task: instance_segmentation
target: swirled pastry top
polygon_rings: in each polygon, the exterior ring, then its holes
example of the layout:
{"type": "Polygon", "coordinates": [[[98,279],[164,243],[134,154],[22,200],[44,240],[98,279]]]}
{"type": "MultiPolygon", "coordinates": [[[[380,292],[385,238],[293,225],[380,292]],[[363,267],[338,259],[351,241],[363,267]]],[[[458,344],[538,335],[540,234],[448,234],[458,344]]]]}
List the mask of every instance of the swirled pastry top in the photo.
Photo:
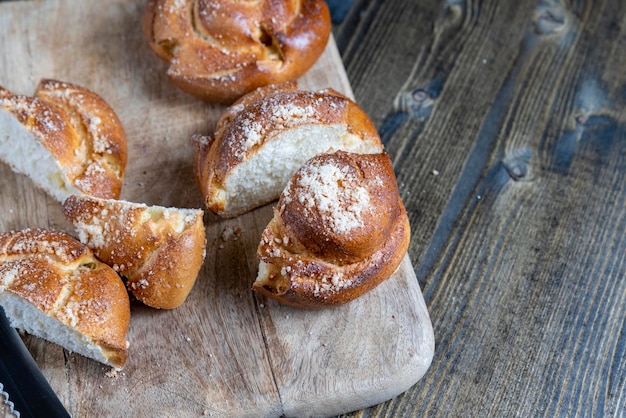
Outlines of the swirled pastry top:
{"type": "Polygon", "coordinates": [[[13,326],[40,337],[61,345],[70,350],[120,369],[126,363],[128,346],[126,336],[130,322],[130,302],[123,282],[113,269],[96,258],[89,248],[64,232],[44,229],[25,229],[0,234],[0,302],[13,326]]]}
{"type": "Polygon", "coordinates": [[[0,128],[5,135],[0,137],[0,157],[16,171],[27,175],[38,185],[60,201],[72,194],[82,194],[105,198],[116,198],[120,196],[127,159],[127,142],[123,127],[115,112],[99,95],[81,86],[54,80],[44,79],[39,84],[33,97],[14,94],[0,86],[0,128]]]}
{"type": "Polygon", "coordinates": [[[99,259],[112,266],[115,271],[128,279],[127,286],[137,299],[150,306],[163,309],[172,309],[181,305],[186,299],[196,280],[205,256],[206,240],[202,209],[167,208],[159,206],[149,206],[122,200],[104,199],[76,195],[68,197],[63,203],[64,214],[74,224],[79,240],[89,247],[99,259]]]}
{"type": "Polygon", "coordinates": [[[168,74],[173,83],[183,90],[205,100],[227,103],[260,86],[293,80],[302,75],[315,63],[324,50],[329,38],[331,29],[329,9],[323,0],[255,0],[242,1],[224,0],[218,1],[196,0],[149,0],[143,13],[143,30],[151,47],[160,58],[169,63],[168,74]]]}
{"type": "Polygon", "coordinates": [[[308,161],[292,178],[282,194],[272,219],[263,233],[257,254],[260,261],[258,276],[253,286],[254,290],[279,301],[296,307],[317,309],[350,301],[373,288],[391,276],[406,254],[410,237],[410,228],[407,215],[399,195],[389,156],[385,154],[356,154],[339,151],[332,154],[321,154],[308,161]]]}

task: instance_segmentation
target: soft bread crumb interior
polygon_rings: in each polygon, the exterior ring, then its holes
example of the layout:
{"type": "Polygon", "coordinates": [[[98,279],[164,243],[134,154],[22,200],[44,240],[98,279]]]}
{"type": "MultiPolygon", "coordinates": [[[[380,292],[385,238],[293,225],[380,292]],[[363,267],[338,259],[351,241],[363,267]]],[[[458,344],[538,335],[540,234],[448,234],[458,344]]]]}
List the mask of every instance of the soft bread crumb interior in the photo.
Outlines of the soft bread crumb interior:
{"type": "Polygon", "coordinates": [[[258,274],[254,284],[255,287],[263,287],[269,290],[276,295],[281,295],[287,292],[290,286],[290,279],[279,271],[276,265],[262,261],[260,261],[258,274]]]}
{"type": "Polygon", "coordinates": [[[8,112],[0,110],[0,158],[10,165],[14,171],[28,176],[35,183],[47,191],[58,200],[62,201],[71,194],[81,194],[78,190],[66,182],[65,177],[53,156],[35,137],[30,131],[8,112]]]}
{"type": "Polygon", "coordinates": [[[76,330],[64,324],[56,318],[48,316],[34,305],[20,297],[6,292],[0,294],[0,304],[4,309],[6,315],[10,320],[12,327],[20,329],[30,334],[57,344],[67,349],[105,364],[111,365],[104,354],[102,348],[76,330]]]}
{"type": "Polygon", "coordinates": [[[152,206],[147,210],[150,214],[154,222],[159,222],[162,218],[171,227],[173,231],[179,234],[192,225],[193,225],[197,217],[201,212],[195,209],[166,208],[159,206],[152,206]]]}
{"type": "Polygon", "coordinates": [[[270,273],[274,266],[267,263],[263,261],[260,261],[258,271],[257,277],[255,281],[255,285],[262,286],[270,285],[269,281],[270,273]]]}
{"type": "Polygon", "coordinates": [[[304,126],[281,133],[264,144],[247,161],[237,165],[227,177],[225,183],[225,190],[226,212],[240,212],[278,198],[290,179],[301,166],[309,159],[321,153],[330,153],[340,150],[364,154],[380,153],[382,148],[376,143],[365,141],[360,137],[349,133],[345,124],[335,124],[324,126],[304,126]]]}

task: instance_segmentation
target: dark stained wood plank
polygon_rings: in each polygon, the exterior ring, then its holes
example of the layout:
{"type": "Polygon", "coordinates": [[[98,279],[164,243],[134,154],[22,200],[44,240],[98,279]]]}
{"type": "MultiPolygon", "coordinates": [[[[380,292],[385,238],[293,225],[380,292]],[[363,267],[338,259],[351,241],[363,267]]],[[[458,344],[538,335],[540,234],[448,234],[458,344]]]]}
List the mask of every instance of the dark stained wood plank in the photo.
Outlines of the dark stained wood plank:
{"type": "Polygon", "coordinates": [[[357,1],[344,22],[334,28],[356,99],[374,119],[394,160],[403,197],[412,221],[412,256],[432,319],[436,341],[435,358],[424,379],[402,395],[386,403],[349,416],[624,416],[626,409],[626,123],[626,3],[610,1],[389,1],[357,1]]]}

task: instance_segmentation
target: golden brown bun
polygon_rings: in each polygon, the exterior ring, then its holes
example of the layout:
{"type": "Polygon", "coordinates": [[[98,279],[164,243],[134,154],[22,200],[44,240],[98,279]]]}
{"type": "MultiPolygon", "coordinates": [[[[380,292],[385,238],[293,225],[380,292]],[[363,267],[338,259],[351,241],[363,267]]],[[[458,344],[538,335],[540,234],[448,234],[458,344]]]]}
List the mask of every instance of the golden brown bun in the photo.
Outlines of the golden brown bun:
{"type": "Polygon", "coordinates": [[[263,233],[257,254],[260,260],[259,274],[253,285],[254,290],[288,305],[300,308],[317,309],[351,301],[384,281],[395,272],[406,253],[410,238],[410,228],[407,215],[399,195],[391,162],[387,154],[361,155],[339,151],[332,154],[318,155],[307,162],[294,176],[281,196],[271,221],[263,233]]]}
{"type": "Polygon", "coordinates": [[[377,130],[369,118],[356,103],[331,89],[315,92],[298,90],[295,82],[261,88],[243,97],[226,110],[217,124],[214,138],[198,136],[192,138],[195,151],[195,173],[200,190],[209,209],[220,216],[233,217],[277,199],[291,177],[305,161],[317,154],[342,150],[361,153],[380,153],[383,149],[377,130]]]}
{"type": "Polygon", "coordinates": [[[68,349],[120,369],[126,362],[128,344],[126,338],[130,320],[130,305],[128,295],[121,279],[110,267],[99,261],[87,247],[63,232],[40,229],[27,229],[0,234],[0,302],[13,326],[61,345],[68,349]]]}
{"type": "Polygon", "coordinates": [[[171,309],[178,307],[185,301],[195,282],[205,257],[206,241],[202,210],[169,208],[151,206],[119,200],[108,200],[82,196],[70,196],[63,204],[64,214],[75,226],[80,240],[92,249],[98,258],[112,266],[114,270],[128,279],[127,288],[143,303],[154,308],[171,309]]]}
{"type": "Polygon", "coordinates": [[[148,0],[142,19],[143,30],[150,46],[158,56],[169,64],[168,75],[172,82],[184,91],[207,101],[229,103],[258,87],[296,79],[302,75],[315,63],[326,47],[331,31],[330,13],[324,0],[290,0],[234,1],[148,0]]]}
{"type": "Polygon", "coordinates": [[[105,198],[116,198],[120,195],[127,158],[127,141],[121,123],[112,109],[100,96],[82,87],[53,80],[42,80],[36,90],[35,97],[16,95],[0,86],[0,127],[6,135],[0,139],[0,157],[16,171],[27,175],[38,185],[61,202],[70,194],[79,193],[105,198]]]}

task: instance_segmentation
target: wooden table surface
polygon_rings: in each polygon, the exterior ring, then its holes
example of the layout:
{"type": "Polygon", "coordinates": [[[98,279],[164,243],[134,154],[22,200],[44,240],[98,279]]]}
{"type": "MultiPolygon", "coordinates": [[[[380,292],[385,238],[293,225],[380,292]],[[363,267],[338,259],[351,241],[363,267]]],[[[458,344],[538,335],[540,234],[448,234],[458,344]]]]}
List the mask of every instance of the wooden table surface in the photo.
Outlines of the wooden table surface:
{"type": "Polygon", "coordinates": [[[516,416],[626,416],[626,1],[502,0],[473,1],[451,0],[355,0],[344,19],[333,28],[357,100],[374,120],[393,159],[401,191],[412,225],[411,258],[433,322],[436,345],[434,359],[425,377],[404,394],[378,406],[345,416],[355,417],[452,416],[493,417],[516,416]]]}
{"type": "Polygon", "coordinates": [[[405,393],[385,403],[344,417],[465,416],[626,416],[626,154],[626,2],[613,0],[483,0],[355,0],[342,20],[335,22],[334,33],[357,101],[375,121],[395,165],[400,189],[412,226],[410,256],[432,320],[436,342],[435,357],[424,378],[405,393]]]}

